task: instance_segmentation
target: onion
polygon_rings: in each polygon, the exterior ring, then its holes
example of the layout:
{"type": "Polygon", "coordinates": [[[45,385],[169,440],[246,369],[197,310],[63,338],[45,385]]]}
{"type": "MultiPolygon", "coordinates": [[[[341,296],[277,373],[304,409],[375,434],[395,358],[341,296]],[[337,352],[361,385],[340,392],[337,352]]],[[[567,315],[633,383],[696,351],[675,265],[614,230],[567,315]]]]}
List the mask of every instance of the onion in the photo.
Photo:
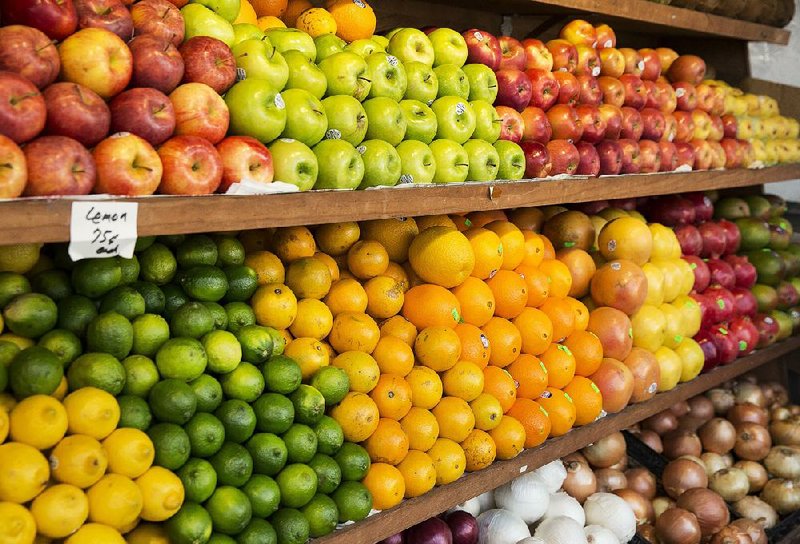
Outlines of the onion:
{"type": "Polygon", "coordinates": [[[788,407],[792,415],[800,415],[800,405],[792,405],[788,407]]]}
{"type": "Polygon", "coordinates": [[[676,417],[680,418],[684,416],[689,413],[690,409],[688,402],[684,401],[679,401],[671,406],[669,409],[676,417]]]}
{"type": "Polygon", "coordinates": [[[649,543],[655,543],[657,539],[654,525],[646,524],[638,527],[637,532],[640,538],[649,543]]]}
{"type": "Polygon", "coordinates": [[[377,544],[405,544],[405,536],[404,532],[400,532],[402,533],[397,533],[381,541],[377,544]]]}
{"type": "Polygon", "coordinates": [[[728,468],[732,467],[734,463],[734,459],[733,454],[729,452],[721,456],[724,462],[725,462],[726,468],[728,468]]]}
{"type": "Polygon", "coordinates": [[[599,469],[595,471],[595,475],[597,482],[597,488],[598,492],[602,492],[609,493],[613,491],[627,487],[627,480],[625,475],[622,471],[615,469],[607,468],[605,469],[599,469]]]}
{"type": "Polygon", "coordinates": [[[737,384],[733,389],[736,404],[751,403],[764,408],[767,404],[767,400],[765,395],[760,386],[754,383],[748,383],[747,382],[737,384]]]}
{"type": "Polygon", "coordinates": [[[598,525],[589,525],[584,528],[584,531],[586,538],[588,544],[618,544],[618,540],[615,534],[605,527],[598,525]]]}
{"type": "Polygon", "coordinates": [[[554,493],[561,489],[563,483],[567,475],[566,469],[561,461],[557,459],[538,468],[532,472],[545,486],[549,493],[554,493]]]}
{"type": "Polygon", "coordinates": [[[585,456],[581,452],[577,451],[565,456],[561,458],[564,463],[576,461],[584,464],[589,466],[589,462],[585,456]]]}
{"type": "Polygon", "coordinates": [[[634,537],[636,530],[636,521],[633,511],[623,499],[613,494],[598,492],[588,498],[583,505],[586,515],[586,521],[588,525],[600,525],[612,531],[617,537],[620,543],[627,543],[634,537]]]}
{"type": "Polygon", "coordinates": [[[708,538],[730,522],[730,514],[724,500],[716,493],[708,489],[701,488],[689,489],[677,499],[677,506],[691,512],[695,515],[700,526],[702,536],[708,538]]]}
{"type": "Polygon", "coordinates": [[[730,451],[735,444],[736,438],[736,431],[734,425],[727,420],[722,418],[712,418],[699,429],[698,435],[701,442],[703,450],[714,453],[724,454],[730,451]]]}
{"type": "Polygon", "coordinates": [[[766,457],[772,445],[770,435],[767,429],[760,425],[753,423],[743,423],[736,426],[737,438],[734,450],[737,456],[741,459],[757,461],[766,457]]]}
{"type": "Polygon", "coordinates": [[[755,496],[747,496],[732,505],[735,512],[740,516],[756,522],[764,529],[769,529],[775,526],[778,521],[778,515],[774,508],[761,499],[755,496]]]}
{"type": "Polygon", "coordinates": [[[445,521],[437,517],[432,517],[406,530],[405,538],[407,542],[417,544],[452,544],[452,534],[449,527],[445,521]]]}
{"type": "Polygon", "coordinates": [[[800,478],[800,451],[790,446],[776,446],[771,448],[769,454],[764,458],[763,463],[768,472],[774,476],[779,478],[790,479],[800,478]]]}
{"type": "Polygon", "coordinates": [[[687,431],[692,432],[696,432],[707,420],[699,418],[692,417],[690,414],[679,419],[678,424],[677,430],[687,431]]]}
{"type": "Polygon", "coordinates": [[[647,445],[654,451],[657,453],[663,453],[663,443],[660,436],[655,432],[651,430],[642,430],[639,434],[640,440],[647,445]]]}
{"type": "Polygon", "coordinates": [[[675,506],[675,501],[668,497],[661,496],[653,499],[652,503],[654,511],[655,518],[657,519],[666,510],[675,506]]]}
{"type": "Polygon", "coordinates": [[[775,443],[781,445],[800,445],[800,417],[796,416],[792,416],[784,420],[772,421],[769,426],[769,430],[775,443]]]}
{"type": "Polygon", "coordinates": [[[698,395],[688,400],[690,410],[689,413],[692,417],[705,421],[709,420],[715,416],[714,406],[710,399],[702,395],[698,395]]]}
{"type": "Polygon", "coordinates": [[[783,421],[788,420],[792,415],[791,411],[788,407],[784,406],[777,406],[770,410],[770,422],[783,421]]]}
{"type": "Polygon", "coordinates": [[[736,425],[747,422],[755,423],[764,426],[766,426],[768,422],[768,412],[763,408],[751,403],[746,403],[742,404],[738,404],[729,410],[726,417],[732,424],[736,425]]]}
{"type": "Polygon", "coordinates": [[[523,475],[495,490],[494,495],[497,507],[507,510],[521,517],[524,522],[531,524],[539,520],[546,513],[549,503],[549,494],[545,486],[535,474],[531,472],[523,475]]]}
{"type": "Polygon", "coordinates": [[[479,531],[479,544],[515,544],[521,540],[531,536],[527,525],[524,520],[512,512],[502,509],[492,509],[483,513],[477,518],[479,531]]]}
{"type": "Polygon", "coordinates": [[[704,468],[701,464],[689,459],[678,459],[668,463],[664,469],[662,476],[662,480],[664,488],[668,495],[676,500],[679,497],[686,491],[693,488],[705,488],[708,484],[708,478],[704,468]]]}
{"type": "Polygon", "coordinates": [[[730,525],[723,528],[717,533],[713,535],[710,541],[710,544],[752,544],[752,541],[747,533],[733,526],[730,525]]]}
{"type": "Polygon", "coordinates": [[[677,416],[669,410],[664,410],[642,421],[641,424],[643,430],[653,430],[657,435],[662,435],[673,430],[677,429],[678,423],[677,416]]]}
{"type": "Polygon", "coordinates": [[[749,492],[756,493],[761,490],[768,480],[768,473],[762,464],[754,461],[743,460],[736,463],[733,466],[744,471],[748,478],[749,484],[749,492]]]}
{"type": "Polygon", "coordinates": [[[548,518],[542,521],[535,530],[534,536],[541,539],[549,544],[586,544],[587,542],[583,526],[570,517],[564,516],[557,516],[552,518],[548,518]]]}
{"type": "Polygon", "coordinates": [[[560,516],[570,517],[580,524],[581,528],[585,523],[585,514],[581,505],[576,499],[564,492],[558,492],[550,495],[550,499],[548,509],[543,519],[554,518],[560,516]]]}
{"type": "Polygon", "coordinates": [[[676,430],[668,433],[662,436],[664,448],[664,454],[668,459],[672,460],[685,455],[700,456],[703,450],[701,442],[697,434],[690,431],[676,430]]]}
{"type": "Polygon", "coordinates": [[[448,514],[444,519],[450,528],[452,535],[452,544],[476,544],[478,540],[478,526],[476,518],[467,512],[461,511],[457,511],[448,514]]]}
{"type": "Polygon", "coordinates": [[[655,497],[657,489],[657,482],[654,474],[647,469],[642,467],[629,469],[625,472],[627,483],[627,488],[637,492],[645,498],[651,500],[655,497]]]}
{"type": "Polygon", "coordinates": [[[789,400],[788,392],[785,386],[778,382],[767,382],[761,386],[768,403],[770,407],[782,406],[788,404],[789,400]]]}
{"type": "Polygon", "coordinates": [[[583,503],[586,498],[597,491],[597,481],[594,473],[588,465],[578,461],[565,461],[564,464],[567,472],[567,476],[563,484],[564,491],[576,499],[579,503],[583,503]]]}
{"type": "Polygon", "coordinates": [[[725,415],[731,407],[735,405],[735,398],[732,391],[726,389],[716,388],[708,391],[706,395],[712,403],[716,415],[725,415]]]}
{"type": "Polygon", "coordinates": [[[768,538],[763,528],[759,524],[752,520],[746,518],[742,518],[731,522],[731,526],[737,527],[748,534],[753,544],[768,544],[768,538]]]}
{"type": "Polygon", "coordinates": [[[625,455],[620,459],[621,460],[610,467],[607,468],[618,470],[623,472],[627,469],[628,465],[628,457],[629,456],[625,455]]]}
{"type": "Polygon", "coordinates": [[[698,521],[694,514],[683,509],[679,508],[670,508],[663,513],[657,520],[655,525],[656,535],[660,544],[699,544],[701,540],[701,533],[698,521]]]}
{"type": "Polygon", "coordinates": [[[746,496],[749,492],[749,480],[746,473],[742,470],[738,468],[728,468],[717,471],[709,477],[709,489],[717,493],[727,502],[734,502],[739,500],[746,496]]]}
{"type": "Polygon", "coordinates": [[[778,514],[784,515],[800,509],[800,479],[788,479],[776,478],[768,481],[760,493],[760,498],[775,509],[778,514]]]}
{"type": "Polygon", "coordinates": [[[473,497],[475,498],[470,499],[451,508],[448,512],[464,511],[476,517],[481,513],[481,507],[480,502],[478,497],[473,497]]]}
{"type": "Polygon", "coordinates": [[[720,470],[727,468],[728,466],[724,457],[720,454],[707,452],[702,454],[700,457],[705,467],[706,473],[709,477],[713,474],[720,470]]]}
{"type": "Polygon", "coordinates": [[[651,502],[646,498],[632,489],[619,489],[614,491],[614,494],[626,501],[633,511],[638,525],[655,522],[655,517],[654,510],[651,502]]]}
{"type": "Polygon", "coordinates": [[[582,453],[586,458],[591,466],[597,468],[607,468],[617,463],[622,457],[626,455],[626,444],[624,436],[621,432],[615,432],[582,449],[582,453]]]}

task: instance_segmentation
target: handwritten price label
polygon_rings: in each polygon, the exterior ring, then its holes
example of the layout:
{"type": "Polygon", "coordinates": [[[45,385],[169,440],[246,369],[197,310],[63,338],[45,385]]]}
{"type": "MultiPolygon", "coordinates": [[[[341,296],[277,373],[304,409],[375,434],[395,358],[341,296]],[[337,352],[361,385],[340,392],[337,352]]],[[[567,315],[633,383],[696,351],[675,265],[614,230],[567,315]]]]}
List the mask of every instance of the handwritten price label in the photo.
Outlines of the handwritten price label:
{"type": "Polygon", "coordinates": [[[77,201],[72,204],[70,231],[69,255],[74,260],[118,256],[129,258],[133,256],[137,235],[138,203],[114,202],[87,202],[77,201]]]}

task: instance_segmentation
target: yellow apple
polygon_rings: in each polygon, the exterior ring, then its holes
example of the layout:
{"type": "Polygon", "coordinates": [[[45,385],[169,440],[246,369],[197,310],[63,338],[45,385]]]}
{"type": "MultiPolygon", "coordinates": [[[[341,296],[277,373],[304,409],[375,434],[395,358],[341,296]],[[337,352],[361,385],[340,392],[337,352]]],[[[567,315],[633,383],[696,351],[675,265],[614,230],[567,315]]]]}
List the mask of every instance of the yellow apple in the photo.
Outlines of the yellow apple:
{"type": "Polygon", "coordinates": [[[110,98],[124,90],[130,81],[132,73],[132,55],[127,45],[116,34],[101,28],[85,28],[66,38],[58,47],[61,61],[61,80],[82,84],[92,90],[105,99],[110,98]]]}

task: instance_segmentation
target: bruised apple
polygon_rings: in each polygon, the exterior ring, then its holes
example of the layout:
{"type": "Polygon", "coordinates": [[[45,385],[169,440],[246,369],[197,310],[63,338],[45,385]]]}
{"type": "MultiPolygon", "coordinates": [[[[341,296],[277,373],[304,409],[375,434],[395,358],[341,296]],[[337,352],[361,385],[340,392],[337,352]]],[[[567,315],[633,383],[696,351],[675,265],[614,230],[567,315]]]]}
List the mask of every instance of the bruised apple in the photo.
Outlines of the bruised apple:
{"type": "Polygon", "coordinates": [[[604,358],[599,368],[590,378],[600,390],[603,400],[603,410],[609,413],[616,413],[624,409],[630,401],[634,390],[634,378],[629,368],[619,360],[612,358],[604,358]]]}
{"type": "Polygon", "coordinates": [[[599,338],[603,347],[603,356],[621,360],[626,359],[632,350],[632,326],[629,317],[624,313],[614,308],[602,306],[594,309],[590,313],[587,330],[599,338]]]}

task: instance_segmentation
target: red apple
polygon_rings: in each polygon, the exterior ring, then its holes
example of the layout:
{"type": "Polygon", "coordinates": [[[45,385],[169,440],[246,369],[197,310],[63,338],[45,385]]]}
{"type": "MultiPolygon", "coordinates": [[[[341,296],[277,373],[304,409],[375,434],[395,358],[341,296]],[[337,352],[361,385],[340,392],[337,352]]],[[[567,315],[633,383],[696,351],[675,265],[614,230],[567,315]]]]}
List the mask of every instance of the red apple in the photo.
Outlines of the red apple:
{"type": "Polygon", "coordinates": [[[192,195],[211,194],[218,188],[222,180],[223,170],[222,160],[217,150],[209,141],[201,137],[192,135],[179,135],[168,140],[157,150],[163,166],[162,182],[159,187],[159,192],[163,194],[180,195],[192,195]]]}
{"type": "Polygon", "coordinates": [[[232,184],[246,180],[259,183],[269,183],[273,181],[274,171],[271,153],[263,144],[254,138],[246,136],[231,136],[222,140],[216,147],[221,157],[223,168],[222,182],[218,188],[218,192],[225,192],[232,184]]]}
{"type": "MultiPolygon", "coordinates": [[[[719,358],[717,348],[709,331],[702,328],[694,338],[694,339],[703,351],[704,357],[704,364],[702,372],[709,372],[719,365],[719,358]]],[[[710,310],[706,297],[699,295],[694,296],[704,315],[707,308],[710,310]]]]}
{"type": "Polygon", "coordinates": [[[694,169],[695,159],[695,153],[694,148],[689,142],[684,142],[676,141],[675,145],[676,151],[677,165],[676,169],[681,168],[690,170],[694,169]]]}
{"type": "Polygon", "coordinates": [[[47,110],[47,117],[45,129],[46,134],[70,137],[87,147],[93,147],[109,133],[111,118],[111,114],[108,107],[101,97],[91,90],[81,85],[73,83],[61,82],[48,86],[43,94],[47,110]]]}
{"type": "Polygon", "coordinates": [[[78,15],[78,28],[103,28],[112,32],[126,42],[133,37],[133,21],[130,13],[120,0],[74,0],[75,7],[78,15]]]}
{"type": "Polygon", "coordinates": [[[622,123],[622,113],[619,107],[609,104],[601,104],[598,108],[601,117],[606,123],[605,139],[617,140],[620,136],[622,123]]]}
{"type": "Polygon", "coordinates": [[[499,138],[502,140],[508,140],[517,143],[521,142],[524,131],[524,123],[522,115],[514,109],[506,106],[497,106],[495,109],[500,119],[501,125],[501,130],[499,138]]]}
{"type": "Polygon", "coordinates": [[[706,140],[693,139],[689,143],[694,148],[695,156],[694,170],[708,170],[711,166],[713,158],[713,152],[710,146],[706,140]]]}
{"type": "Polygon", "coordinates": [[[530,105],[546,110],[553,106],[558,101],[560,89],[558,82],[552,73],[548,70],[534,68],[530,69],[525,72],[531,82],[531,96],[530,105]]]}
{"type": "Polygon", "coordinates": [[[714,98],[712,102],[712,106],[709,113],[720,116],[724,114],[726,110],[725,103],[726,99],[727,91],[724,87],[720,86],[713,86],[714,98]]]}
{"type": "Polygon", "coordinates": [[[176,113],[170,98],[159,91],[151,88],[133,88],[118,95],[110,102],[111,118],[111,132],[130,132],[142,138],[154,146],[160,145],[172,136],[176,128],[176,113]]]}
{"type": "Polygon", "coordinates": [[[614,77],[602,76],[597,80],[603,96],[603,103],[607,104],[611,104],[618,107],[622,107],[625,102],[625,88],[621,81],[614,77]]]}
{"type": "Polygon", "coordinates": [[[734,298],[734,314],[738,316],[745,316],[752,317],[757,313],[758,303],[756,298],[749,288],[734,286],[730,290],[734,298]]]}
{"type": "Polygon", "coordinates": [[[710,272],[706,263],[699,255],[689,254],[682,255],[682,257],[690,266],[693,271],[695,279],[693,288],[695,292],[702,293],[707,289],[710,284],[710,272]]]}
{"type": "Polygon", "coordinates": [[[0,135],[0,198],[16,198],[22,194],[28,177],[25,156],[23,152],[16,143],[6,136],[0,135]]]}
{"type": "Polygon", "coordinates": [[[620,139],[619,141],[622,151],[622,161],[621,174],[636,174],[640,172],[641,160],[639,145],[637,141],[630,139],[620,139]]]}
{"type": "Polygon", "coordinates": [[[553,65],[553,57],[549,50],[543,42],[537,39],[526,39],[521,42],[525,52],[527,61],[526,66],[526,70],[536,69],[551,72],[553,65]]]}
{"type": "Polygon", "coordinates": [[[704,80],[706,71],[706,65],[702,58],[695,55],[681,55],[671,64],[667,72],[668,79],[672,82],[687,82],[696,85],[700,83],[704,80]]]}
{"type": "Polygon", "coordinates": [[[520,145],[525,155],[526,162],[525,179],[537,179],[544,178],[550,175],[552,168],[552,164],[549,152],[547,146],[541,143],[532,141],[523,141],[520,145]]]}
{"type": "Polygon", "coordinates": [[[554,72],[553,74],[559,86],[559,94],[557,102],[560,104],[575,105],[578,103],[580,96],[580,85],[577,79],[572,73],[561,71],[559,72],[554,72]]]}
{"type": "Polygon", "coordinates": [[[500,68],[502,57],[502,52],[500,44],[497,38],[493,35],[485,31],[476,29],[471,29],[466,31],[462,34],[466,42],[468,49],[468,56],[467,63],[473,63],[484,64],[496,71],[500,68]]]}
{"type": "Polygon", "coordinates": [[[131,81],[131,87],[151,87],[167,94],[176,88],[183,78],[184,72],[184,60],[176,47],[171,42],[152,34],[144,34],[136,37],[128,43],[133,59],[133,69],[131,81]]]}
{"type": "Polygon", "coordinates": [[[640,77],[644,80],[656,81],[661,74],[661,60],[656,50],[651,48],[645,48],[638,51],[643,63],[643,69],[640,77]]]}
{"type": "Polygon", "coordinates": [[[700,256],[703,249],[703,239],[698,229],[693,225],[679,225],[673,229],[681,247],[681,253],[685,256],[700,256]]]}
{"type": "Polygon", "coordinates": [[[577,142],[582,137],[583,127],[574,107],[563,104],[557,104],[550,109],[546,113],[552,128],[552,139],[558,139],[567,140],[571,142],[577,142]]]}
{"type": "Polygon", "coordinates": [[[659,101],[660,91],[656,85],[656,82],[648,80],[643,80],[643,84],[645,88],[646,100],[645,104],[645,108],[650,108],[659,109],[659,101]]]}
{"type": "Polygon", "coordinates": [[[502,54],[500,65],[500,70],[509,69],[523,71],[527,69],[527,58],[525,50],[520,42],[512,37],[506,36],[502,36],[498,38],[502,54]]]}
{"type": "Polygon", "coordinates": [[[564,71],[574,73],[577,67],[577,51],[574,45],[563,39],[555,39],[546,42],[546,46],[552,55],[553,59],[553,71],[564,71]]]}
{"type": "Polygon", "coordinates": [[[737,138],[738,125],[738,121],[735,115],[730,114],[726,114],[722,116],[723,130],[723,137],[727,139],[728,137],[733,139],[737,138]]]}
{"type": "Polygon", "coordinates": [[[603,100],[603,93],[596,78],[590,75],[578,75],[577,78],[580,90],[579,99],[580,104],[600,105],[603,100]]]}
{"type": "Polygon", "coordinates": [[[601,72],[601,62],[597,53],[593,47],[582,45],[576,45],[577,56],[576,75],[585,75],[595,77],[599,76],[601,72]]]}
{"type": "Polygon", "coordinates": [[[654,93],[656,97],[657,107],[663,113],[673,113],[677,108],[677,98],[675,90],[667,81],[659,80],[655,82],[656,93],[654,93]]]}
{"type": "Polygon", "coordinates": [[[711,120],[709,115],[704,110],[696,109],[691,112],[694,127],[693,138],[696,139],[705,140],[709,137],[711,129],[711,120]]]}
{"type": "Polygon", "coordinates": [[[753,320],[754,324],[758,330],[759,334],[759,339],[757,344],[757,348],[760,349],[768,346],[776,342],[780,330],[778,322],[768,314],[757,313],[753,320]]]}
{"type": "Polygon", "coordinates": [[[594,48],[597,41],[597,34],[594,26],[590,23],[582,19],[574,19],[560,29],[559,37],[575,45],[582,45],[594,48]]]}
{"type": "Polygon", "coordinates": [[[625,98],[624,105],[640,110],[645,106],[647,99],[647,93],[642,81],[638,76],[631,74],[623,74],[619,79],[623,85],[625,93],[625,98]]]}
{"type": "Polygon", "coordinates": [[[642,135],[643,139],[658,141],[662,139],[664,133],[666,122],[664,116],[659,110],[651,108],[644,108],[640,113],[643,130],[642,135]]]}
{"type": "Polygon", "coordinates": [[[547,145],[547,149],[550,155],[552,166],[551,175],[568,174],[566,175],[574,175],[580,162],[580,156],[576,147],[570,142],[566,140],[551,140],[547,145]]]}
{"type": "Polygon", "coordinates": [[[174,108],[176,121],[175,134],[199,136],[214,144],[218,143],[225,137],[229,123],[229,113],[226,103],[211,87],[201,83],[189,83],[178,86],[169,96],[174,108]]]}
{"type": "Polygon", "coordinates": [[[183,79],[185,83],[197,82],[206,84],[220,94],[224,94],[236,81],[236,63],[230,48],[223,42],[215,38],[204,36],[195,36],[183,43],[180,47],[179,51],[184,60],[185,68],[183,79]]]}
{"type": "Polygon", "coordinates": [[[171,42],[177,46],[183,41],[185,31],[183,17],[178,8],[168,0],[142,0],[132,5],[130,10],[133,21],[135,35],[154,34],[158,37],[171,42]]]}
{"type": "MultiPolygon", "coordinates": [[[[727,263],[731,265],[735,276],[735,285],[740,288],[749,289],[756,283],[757,277],[757,271],[755,267],[746,256],[742,256],[733,254],[728,254],[723,258],[727,263]]],[[[726,252],[728,239],[726,237],[726,252]]]]}
{"type": "Polygon", "coordinates": [[[603,23],[596,26],[595,27],[597,39],[597,44],[596,46],[599,50],[616,47],[617,39],[614,30],[607,24],[603,23]]]}
{"type": "Polygon", "coordinates": [[[604,140],[596,145],[598,151],[600,166],[600,175],[616,175],[620,173],[622,165],[622,148],[618,141],[614,140],[604,140]]]}
{"type": "Polygon", "coordinates": [[[747,315],[742,315],[732,320],[728,327],[728,331],[737,341],[737,345],[739,349],[738,356],[740,357],[748,355],[756,348],[759,338],[759,334],[758,330],[747,315]]]}
{"type": "Polygon", "coordinates": [[[750,141],[744,140],[738,140],[739,145],[742,150],[743,161],[742,162],[742,166],[746,168],[750,168],[755,163],[756,159],[755,151],[750,141]]]}
{"type": "Polygon", "coordinates": [[[724,149],[718,141],[712,141],[708,140],[707,143],[711,151],[711,162],[710,169],[723,169],[725,165],[727,159],[726,154],[724,149]]]}
{"type": "Polygon", "coordinates": [[[44,99],[36,86],[26,78],[14,72],[6,71],[0,71],[0,134],[5,135],[17,143],[22,143],[32,139],[40,133],[45,126],[46,112],[46,105],[44,99]]]}
{"type": "Polygon", "coordinates": [[[724,126],[721,117],[714,115],[710,115],[710,123],[709,134],[708,139],[712,141],[718,142],[722,140],[724,136],[724,126]]]}
{"type": "Polygon", "coordinates": [[[675,137],[675,142],[689,142],[694,136],[695,127],[693,117],[691,112],[683,111],[676,111],[672,114],[676,124],[675,137]]]}
{"type": "Polygon", "coordinates": [[[650,140],[643,140],[639,142],[640,158],[640,173],[655,173],[660,170],[661,162],[661,153],[660,148],[657,142],[650,140]]]}
{"type": "Polygon", "coordinates": [[[522,141],[534,141],[545,145],[552,137],[552,130],[549,119],[543,110],[537,107],[529,106],[521,113],[524,126],[522,141]]]}
{"type": "Polygon", "coordinates": [[[524,110],[530,102],[532,94],[532,88],[531,81],[525,73],[519,70],[501,69],[496,74],[498,88],[498,92],[495,104],[511,107],[520,112],[524,110]]]}
{"type": "Polygon", "coordinates": [[[689,111],[696,109],[697,105],[697,94],[695,86],[693,84],[686,82],[677,82],[672,85],[675,90],[676,100],[676,105],[678,110],[689,111]]]}
{"type": "Polygon", "coordinates": [[[738,140],[728,138],[724,138],[720,143],[725,152],[726,158],[725,168],[729,169],[742,167],[744,160],[744,155],[742,147],[740,145],[738,140]]]}
{"type": "Polygon", "coordinates": [[[631,48],[620,48],[620,51],[623,55],[625,59],[625,74],[631,74],[640,77],[644,68],[644,63],[638,51],[631,48]]]}
{"type": "Polygon", "coordinates": [[[594,144],[601,142],[605,137],[606,130],[607,126],[605,121],[601,115],[598,107],[590,104],[582,104],[575,109],[583,128],[582,137],[582,141],[594,144]]]}
{"type": "Polygon", "coordinates": [[[96,168],[92,157],[88,150],[75,140],[64,136],[43,136],[30,142],[24,147],[24,151],[28,169],[28,181],[24,191],[25,196],[85,195],[91,191],[96,179],[96,168]]]}
{"type": "Polygon", "coordinates": [[[99,143],[94,149],[92,153],[97,168],[97,179],[94,189],[94,193],[128,196],[144,196],[153,194],[158,187],[162,176],[162,165],[158,154],[147,141],[133,134],[127,133],[113,135],[99,143]]]}
{"type": "Polygon", "coordinates": [[[0,17],[4,25],[15,24],[25,25],[36,28],[46,34],[50,39],[58,41],[62,40],[76,31],[78,22],[78,16],[72,0],[4,0],[0,5],[0,17]]]}
{"type": "Polygon", "coordinates": [[[678,58],[678,54],[673,49],[667,48],[657,48],[656,51],[659,57],[661,66],[661,73],[666,74],[673,62],[678,58]]]}
{"type": "Polygon", "coordinates": [[[703,238],[703,249],[701,255],[703,257],[718,257],[724,253],[726,245],[726,230],[717,223],[712,221],[708,221],[698,226],[698,230],[703,238]]]}
{"type": "Polygon", "coordinates": [[[664,114],[664,131],[661,140],[665,142],[674,142],[677,132],[677,121],[672,113],[664,114]]]}
{"type": "Polygon", "coordinates": [[[594,177],[599,176],[601,168],[599,155],[594,145],[584,141],[577,144],[576,145],[579,155],[579,163],[576,172],[577,175],[584,175],[594,177]]]}
{"type": "Polygon", "coordinates": [[[735,254],[739,249],[741,242],[741,234],[738,226],[734,223],[724,219],[722,219],[716,222],[726,231],[726,246],[723,255],[735,254]]]}
{"type": "Polygon", "coordinates": [[[659,145],[661,153],[661,159],[660,172],[673,172],[677,167],[677,155],[675,146],[672,142],[666,141],[660,141],[659,145]]]}
{"type": "Polygon", "coordinates": [[[622,108],[622,121],[620,137],[622,139],[631,139],[637,141],[641,139],[643,131],[643,123],[641,115],[638,110],[627,106],[622,108]]]}
{"type": "Polygon", "coordinates": [[[601,71],[601,75],[617,78],[625,73],[626,59],[622,52],[615,48],[607,48],[598,50],[598,56],[600,61],[601,71]]]}
{"type": "Polygon", "coordinates": [[[43,33],[35,28],[22,25],[11,25],[0,28],[0,70],[14,72],[26,78],[40,89],[42,89],[54,81],[58,75],[60,68],[60,58],[54,43],[43,33]]]}
{"type": "Polygon", "coordinates": [[[738,338],[732,334],[723,326],[711,328],[709,332],[712,340],[717,349],[717,354],[719,365],[726,365],[732,363],[739,355],[739,349],[738,338]]]}
{"type": "Polygon", "coordinates": [[[697,99],[697,108],[709,113],[714,108],[714,104],[716,100],[716,94],[714,89],[711,85],[701,82],[695,86],[695,88],[697,99]]]}
{"type": "Polygon", "coordinates": [[[711,198],[703,192],[698,192],[685,193],[683,197],[692,204],[694,208],[695,220],[698,223],[709,221],[713,218],[714,208],[711,198]]]}

